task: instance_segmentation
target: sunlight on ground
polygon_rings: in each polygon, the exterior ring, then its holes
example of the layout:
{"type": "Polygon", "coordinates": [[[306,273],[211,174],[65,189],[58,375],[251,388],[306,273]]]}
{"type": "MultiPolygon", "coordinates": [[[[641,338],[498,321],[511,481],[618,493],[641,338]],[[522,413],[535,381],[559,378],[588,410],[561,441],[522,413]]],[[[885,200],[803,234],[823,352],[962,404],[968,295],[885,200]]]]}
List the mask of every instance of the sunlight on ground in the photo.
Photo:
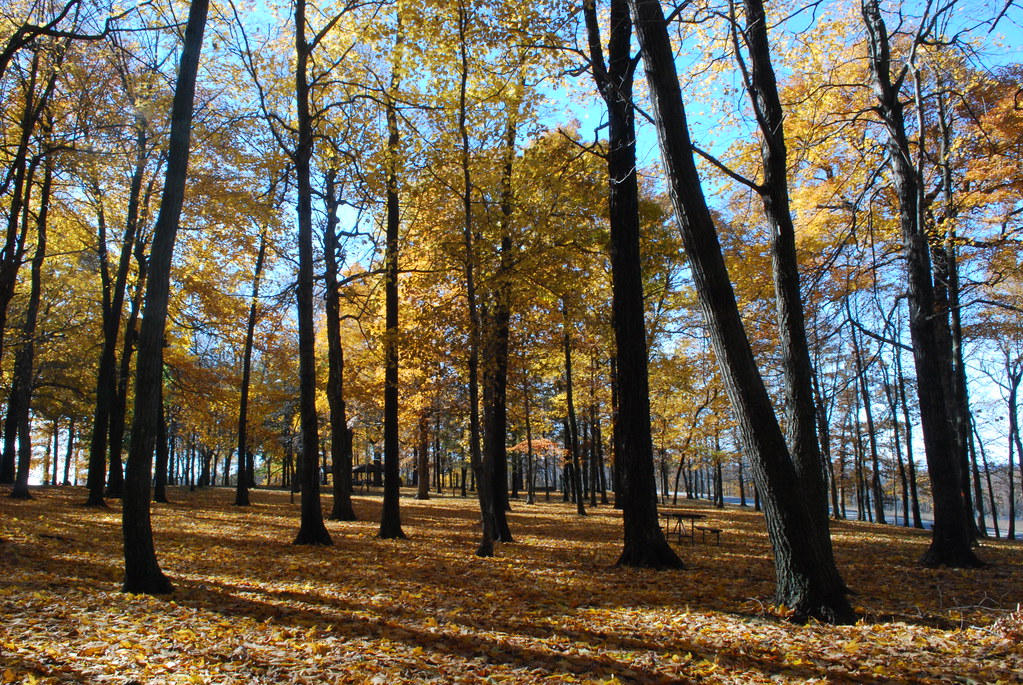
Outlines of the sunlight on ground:
{"type": "Polygon", "coordinates": [[[984,682],[1017,682],[1023,666],[1018,602],[1023,601],[1023,549],[1018,544],[986,541],[979,553],[991,566],[980,570],[920,569],[914,563],[929,541],[923,532],[849,522],[835,524],[835,553],[863,620],[856,626],[791,625],[771,605],[773,566],[760,514],[736,508],[717,510],[693,502],[722,533],[720,545],[687,542],[677,547],[689,568],[678,573],[613,568],[620,549],[621,515],[605,505],[580,518],[563,502],[514,503],[509,518],[515,542],[498,545],[495,559],[474,558],[478,533],[476,500],[434,495],[430,501],[401,500],[405,540],[378,540],[379,497],[355,496],[360,522],[328,522],[334,547],[296,547],[290,544],[298,528],[299,507],[285,491],[254,491],[252,509],[232,507],[232,491],[170,491],[171,505],[153,505],[158,558],[177,589],[168,599],[120,594],[121,567],[119,503],[104,511],[80,507],[84,490],[38,489],[31,503],[0,499],[0,682],[218,683],[571,682],[946,682],[955,678],[984,682]]]}

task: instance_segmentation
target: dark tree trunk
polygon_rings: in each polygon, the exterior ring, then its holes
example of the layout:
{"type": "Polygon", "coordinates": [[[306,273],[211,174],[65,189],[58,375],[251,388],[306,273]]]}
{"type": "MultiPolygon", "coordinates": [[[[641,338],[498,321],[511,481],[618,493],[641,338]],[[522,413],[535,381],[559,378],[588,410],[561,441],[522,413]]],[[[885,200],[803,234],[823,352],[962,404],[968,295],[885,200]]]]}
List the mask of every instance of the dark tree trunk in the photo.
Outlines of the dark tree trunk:
{"type": "MultiPolygon", "coordinates": [[[[790,207],[787,176],[787,153],[783,122],[784,118],[771,58],[766,17],[762,0],[745,0],[746,26],[742,33],[748,49],[750,68],[742,70],[760,130],[763,182],[758,189],[771,230],[771,250],[780,346],[784,378],[787,443],[813,522],[814,543],[827,563],[834,566],[829,527],[825,471],[816,428],[816,413],[813,392],[813,368],[810,357],[804,317],[795,240],[795,233],[790,207]]],[[[733,32],[738,56],[738,26],[733,32]]]]}
{"type": "MultiPolygon", "coordinates": [[[[18,455],[17,443],[20,439],[19,420],[23,413],[20,402],[26,391],[21,385],[21,375],[16,370],[13,374],[12,382],[4,425],[3,450],[0,460],[0,482],[8,484],[16,484],[18,455]]],[[[33,160],[27,173],[24,184],[18,187],[18,192],[31,193],[37,160],[33,160]]],[[[23,212],[25,217],[19,217],[22,226],[16,249],[20,265],[20,260],[25,248],[24,244],[27,224],[27,212],[23,212]]],[[[30,206],[29,197],[23,197],[18,201],[12,200],[12,210],[16,204],[26,209],[30,206]]],[[[2,344],[3,332],[0,330],[0,354],[2,354],[2,344]]],[[[6,309],[2,315],[6,315],[6,309]]],[[[13,222],[16,226],[18,221],[13,222]]]]}
{"type": "Polygon", "coordinates": [[[572,500],[576,505],[577,514],[586,515],[584,498],[582,486],[582,475],[580,461],[580,451],[577,422],[574,404],[571,334],[571,329],[567,299],[563,297],[562,302],[563,324],[563,348],[565,368],[566,408],[566,442],[570,455],[571,479],[566,479],[566,490],[571,489],[572,500]]]}
{"type": "MultiPolygon", "coordinates": [[[[965,507],[968,514],[973,510],[974,504],[970,486],[970,442],[972,421],[968,390],[968,382],[963,347],[956,225],[958,217],[954,202],[954,185],[952,177],[952,133],[946,103],[946,93],[940,92],[938,98],[940,141],[940,168],[945,201],[944,225],[949,226],[943,242],[937,249],[941,256],[940,263],[942,267],[935,280],[942,286],[948,318],[939,320],[940,325],[948,327],[948,364],[951,368],[949,395],[952,407],[951,412],[963,481],[962,488],[965,507]]],[[[972,532],[976,537],[986,535],[985,528],[968,515],[972,532]]],[[[978,507],[983,507],[978,484],[976,496],[978,507]]]]}
{"type": "Polygon", "coordinates": [[[1007,539],[1012,540],[1016,539],[1015,529],[1016,507],[1014,476],[1015,469],[1013,456],[1014,450],[1020,463],[1023,463],[1023,439],[1021,439],[1018,417],[1018,391],[1023,375],[1023,370],[1010,370],[1008,357],[1006,362],[1009,390],[1007,401],[1009,428],[1008,478],[1007,488],[1008,504],[1008,510],[1007,539]]]}
{"type": "Polygon", "coordinates": [[[515,142],[517,130],[517,103],[511,103],[505,129],[504,156],[501,180],[501,205],[500,226],[501,230],[500,261],[493,288],[493,315],[487,319],[490,324],[487,339],[487,350],[484,377],[484,460],[492,464],[492,481],[494,493],[495,537],[498,542],[513,542],[506,514],[510,507],[508,492],[507,415],[507,387],[510,329],[512,237],[511,226],[513,211],[512,173],[515,156],[515,142]]]}
{"type": "MultiPolygon", "coordinates": [[[[470,450],[470,462],[476,481],[476,489],[481,511],[481,540],[475,554],[481,557],[493,556],[496,537],[492,480],[492,464],[481,455],[481,432],[479,412],[479,363],[481,340],[481,327],[475,280],[476,242],[472,214],[472,191],[470,160],[470,144],[467,123],[467,92],[469,73],[467,35],[469,28],[469,19],[465,0],[459,0],[458,7],[459,63],[459,99],[457,128],[459,133],[462,180],[461,196],[463,225],[465,283],[469,325],[469,355],[468,362],[470,450]]],[[[465,495],[465,478],[463,473],[462,491],[465,495]]]]}
{"type": "Polygon", "coordinates": [[[429,434],[430,415],[428,411],[423,411],[420,416],[417,428],[418,438],[416,473],[417,473],[417,491],[415,499],[420,500],[429,500],[430,473],[429,434]]]}
{"type": "MultiPolygon", "coordinates": [[[[18,141],[1,190],[7,190],[9,183],[11,199],[3,246],[0,250],[0,361],[4,352],[4,337],[7,326],[8,307],[16,289],[18,275],[24,254],[27,231],[27,215],[24,211],[29,205],[27,199],[32,183],[33,172],[39,160],[28,161],[28,154],[32,144],[34,132],[54,91],[65,51],[60,51],[57,62],[44,83],[41,92],[37,93],[42,50],[37,50],[33,55],[27,82],[24,88],[25,95],[18,141]]],[[[1,482],[12,482],[6,478],[1,482]]],[[[9,478],[15,477],[12,471],[9,478]]]]}
{"type": "Polygon", "coordinates": [[[199,59],[208,10],[208,0],[193,0],[190,7],[171,115],[171,129],[166,176],[149,264],[150,275],[147,283],[145,309],[140,334],[132,437],[126,472],[122,517],[125,563],[123,592],[155,594],[172,592],[173,587],[160,568],[156,556],[150,517],[150,491],[154,444],[158,430],[163,364],[162,350],[169,295],[169,277],[174,244],[182,207],[187,176],[191,123],[199,59]]]}
{"type": "Polygon", "coordinates": [[[123,478],[119,481],[114,480],[118,474],[123,474],[121,454],[122,455],[125,432],[131,361],[137,341],[137,328],[142,305],[142,300],[148,273],[148,258],[145,253],[146,244],[140,235],[135,242],[134,253],[138,273],[128,318],[125,324],[116,386],[112,401],[109,426],[109,437],[110,485],[120,498],[123,488],[123,478]]]}
{"type": "Polygon", "coordinates": [[[311,45],[306,39],[306,0],[298,0],[295,4],[296,58],[295,88],[298,126],[298,141],[294,156],[297,179],[298,201],[297,215],[298,221],[299,272],[296,290],[299,336],[299,363],[301,450],[301,526],[292,544],[301,545],[332,545],[332,539],[324,523],[320,497],[318,445],[318,419],[316,411],[315,331],[314,326],[313,299],[314,276],[313,271],[311,162],[314,144],[310,108],[310,89],[308,77],[308,67],[311,45]]]}
{"type": "Polygon", "coordinates": [[[703,195],[695,163],[665,18],[658,0],[629,0],[642,51],[667,179],[696,288],[736,418],[741,446],[750,457],[758,494],[764,504],[777,575],[777,601],[792,609],[795,619],[816,618],[832,622],[852,622],[856,617],[846,597],[847,590],[829,553],[819,542],[827,536],[820,531],[815,506],[809,506],[800,486],[799,471],[792,460],[744,330],[710,210],[703,195]]]}
{"type": "Polygon", "coordinates": [[[605,66],[594,2],[584,3],[592,70],[608,111],[610,134],[608,155],[612,280],[612,315],[616,345],[612,363],[613,405],[612,438],[616,479],[615,507],[623,510],[623,549],[616,563],[622,566],[654,568],[682,568],[684,564],[665,539],[658,520],[652,436],[650,430],[650,418],[646,339],[639,232],[638,191],[632,87],[635,65],[630,54],[632,29],[627,2],[614,0],[611,6],[608,62],[605,66]]]}
{"type": "Polygon", "coordinates": [[[862,400],[862,405],[866,422],[871,461],[871,481],[870,485],[874,509],[874,518],[878,524],[886,524],[879,458],[871,397],[867,375],[867,366],[863,359],[863,352],[853,323],[850,328],[858,379],[862,400]]]}
{"type": "Polygon", "coordinates": [[[329,518],[333,520],[352,521],[357,520],[351,498],[352,488],[352,433],[347,424],[347,410],[344,395],[344,351],[341,341],[338,246],[338,215],[339,198],[336,187],[336,173],[333,169],[328,172],[326,181],[327,223],[324,234],[325,284],[325,313],[328,348],[328,370],[327,393],[331,432],[331,464],[333,480],[333,505],[329,518]]]}
{"type": "Polygon", "coordinates": [[[71,485],[70,474],[71,465],[74,458],[75,428],[75,417],[70,417],[67,432],[67,444],[65,454],[65,458],[62,483],[65,487],[71,485]]]}
{"type": "Polygon", "coordinates": [[[259,291],[266,251],[268,229],[264,228],[260,233],[259,244],[254,271],[249,310],[246,325],[246,334],[243,352],[241,389],[238,422],[237,447],[238,463],[235,502],[236,506],[250,506],[249,488],[248,449],[247,438],[249,393],[251,381],[251,366],[255,329],[257,321],[259,291]]]}
{"type": "MultiPolygon", "coordinates": [[[[102,272],[104,276],[103,336],[101,356],[97,376],[96,405],[94,415],[90,460],[105,461],[105,451],[110,447],[109,473],[107,479],[106,497],[119,498],[123,491],[123,467],[121,459],[128,366],[122,362],[119,372],[116,366],[116,352],[131,260],[139,230],[139,219],[145,170],[149,159],[147,122],[140,114],[136,119],[136,152],[135,165],[129,188],[127,215],[117,267],[112,284],[108,276],[106,239],[102,220],[100,224],[99,247],[102,272]],[[121,437],[114,448],[115,422],[121,437]],[[118,392],[122,381],[125,388],[125,393],[118,392]]],[[[123,355],[131,352],[130,337],[134,329],[127,329],[123,355]]],[[[103,199],[97,195],[97,203],[103,199]]]]}
{"type": "Polygon", "coordinates": [[[935,318],[935,297],[927,232],[924,225],[921,181],[913,167],[909,139],[906,131],[902,104],[898,90],[892,82],[889,37],[877,0],[862,0],[862,13],[867,32],[872,83],[877,99],[876,109],[888,132],[891,168],[897,197],[907,270],[907,290],[910,315],[910,331],[916,371],[922,430],[934,505],[934,525],[931,545],[920,561],[926,566],[976,567],[982,564],[972,550],[971,521],[962,493],[963,476],[956,446],[953,405],[946,389],[952,369],[943,364],[935,318]]]}
{"type": "Polygon", "coordinates": [[[35,364],[35,338],[41,299],[42,269],[46,254],[47,221],[52,187],[52,158],[48,155],[44,163],[44,177],[40,194],[40,207],[37,222],[37,240],[31,264],[30,292],[22,328],[22,343],[16,355],[14,367],[15,379],[10,404],[16,408],[16,428],[18,436],[18,464],[14,487],[11,493],[11,498],[30,499],[28,484],[32,453],[31,444],[31,421],[30,414],[33,390],[33,372],[35,364]]]}
{"type": "MultiPolygon", "coordinates": [[[[387,539],[402,539],[406,537],[401,526],[400,498],[399,407],[399,300],[398,290],[400,213],[397,175],[399,136],[397,112],[394,100],[389,98],[386,109],[389,164],[387,180],[385,270],[385,336],[384,429],[384,495],[379,537],[387,539]]],[[[391,86],[392,98],[399,85],[397,65],[392,72],[391,86]]],[[[400,47],[402,39],[400,17],[396,47],[400,47]]]]}

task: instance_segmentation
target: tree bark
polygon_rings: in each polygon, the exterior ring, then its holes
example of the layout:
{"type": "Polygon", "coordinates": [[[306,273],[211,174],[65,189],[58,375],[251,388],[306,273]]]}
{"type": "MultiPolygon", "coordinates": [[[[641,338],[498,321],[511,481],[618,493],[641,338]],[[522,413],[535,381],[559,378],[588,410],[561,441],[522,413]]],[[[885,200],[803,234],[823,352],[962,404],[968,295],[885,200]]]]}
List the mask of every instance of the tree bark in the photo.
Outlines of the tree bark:
{"type": "Polygon", "coordinates": [[[903,107],[898,90],[891,80],[891,60],[888,34],[877,0],[862,0],[862,13],[867,32],[872,85],[877,99],[876,109],[887,131],[891,167],[899,209],[899,216],[907,273],[907,290],[910,315],[909,324],[916,372],[922,431],[934,505],[934,522],[932,542],[920,561],[927,566],[976,567],[982,563],[973,552],[970,515],[962,494],[963,475],[957,449],[953,404],[946,390],[953,369],[943,363],[935,317],[935,297],[928,238],[924,224],[921,180],[912,164],[909,138],[906,131],[903,107]]]}
{"type": "Polygon", "coordinates": [[[33,391],[33,372],[35,364],[35,338],[41,299],[42,277],[41,273],[46,254],[47,223],[52,185],[52,158],[48,155],[44,162],[44,177],[40,191],[40,207],[37,222],[37,240],[31,264],[30,292],[22,328],[22,344],[16,355],[14,367],[15,380],[10,403],[17,410],[15,427],[18,437],[18,462],[16,476],[11,498],[27,499],[31,497],[28,488],[32,452],[31,443],[31,407],[33,391]]]}
{"type": "Polygon", "coordinates": [[[846,597],[847,590],[830,555],[818,543],[823,537],[819,524],[799,486],[800,480],[757,366],[741,319],[713,220],[701,188],[695,163],[665,18],[658,0],[629,0],[633,20],[639,36],[655,120],[670,191],[697,292],[736,418],[740,443],[751,457],[757,493],[764,505],[777,576],[777,600],[791,609],[795,619],[816,618],[831,622],[852,622],[856,617],[846,597]]]}
{"type": "MultiPolygon", "coordinates": [[[[384,496],[379,537],[387,539],[404,539],[406,536],[402,529],[400,508],[399,397],[399,295],[398,291],[400,211],[397,173],[400,140],[396,107],[394,99],[400,83],[397,64],[392,67],[391,90],[386,105],[389,166],[387,180],[386,203],[385,290],[385,336],[384,343],[385,365],[384,400],[384,496]]],[[[397,54],[401,49],[403,39],[399,15],[395,50],[397,54]]]]}
{"type": "Polygon", "coordinates": [[[250,506],[248,463],[248,448],[247,439],[249,394],[251,381],[251,366],[255,329],[257,321],[259,292],[266,251],[268,229],[264,227],[260,232],[259,243],[254,271],[243,352],[237,440],[237,454],[238,458],[236,492],[234,504],[238,506],[250,506]]]}
{"type": "Polygon", "coordinates": [[[352,433],[347,423],[347,410],[344,394],[344,351],[341,338],[340,297],[338,279],[339,272],[338,253],[338,218],[337,213],[339,202],[336,187],[336,171],[332,169],[327,174],[326,200],[327,204],[327,224],[324,235],[325,281],[325,313],[328,347],[328,369],[327,392],[331,432],[331,464],[333,479],[333,502],[329,520],[357,521],[351,497],[352,489],[352,433]]]}
{"type": "Polygon", "coordinates": [[[158,427],[162,380],[164,331],[168,307],[170,270],[174,244],[184,198],[187,175],[191,125],[199,60],[209,4],[208,0],[191,0],[171,114],[171,130],[165,183],[150,256],[150,274],[147,284],[145,310],[140,333],[132,437],[126,472],[122,517],[125,563],[125,572],[122,590],[131,593],[159,594],[172,592],[173,587],[160,568],[156,556],[150,517],[150,493],[153,450],[158,427]]]}
{"type": "MultiPolygon", "coordinates": [[[[574,399],[571,330],[567,299],[563,297],[562,302],[563,326],[563,349],[565,368],[566,409],[566,441],[571,457],[571,491],[578,515],[586,515],[585,504],[582,483],[582,475],[577,420],[574,404],[574,399]]],[[[566,488],[570,485],[566,482],[566,488]]]]}
{"type": "Polygon", "coordinates": [[[308,67],[311,45],[306,39],[306,0],[297,0],[295,4],[296,60],[295,87],[298,124],[298,139],[294,157],[297,178],[298,204],[297,208],[299,265],[296,293],[298,315],[301,448],[301,515],[300,528],[292,544],[301,545],[332,545],[333,541],[324,523],[320,499],[318,420],[316,409],[315,334],[313,308],[313,271],[311,162],[314,144],[310,108],[310,88],[308,78],[308,67]]]}
{"type": "Polygon", "coordinates": [[[514,211],[512,178],[517,128],[518,102],[509,104],[510,112],[506,121],[501,181],[500,226],[501,231],[500,260],[493,288],[493,313],[488,319],[487,351],[484,375],[484,459],[492,464],[492,481],[494,492],[495,537],[498,542],[514,542],[506,514],[510,507],[508,492],[507,415],[507,397],[511,296],[512,220],[514,211]]]}
{"type": "Polygon", "coordinates": [[[608,153],[612,280],[612,315],[616,345],[612,364],[613,388],[612,437],[615,480],[615,507],[623,510],[623,549],[616,563],[621,566],[656,568],[682,568],[684,564],[665,539],[658,520],[650,412],[641,261],[635,138],[635,113],[632,100],[633,81],[635,65],[630,54],[632,30],[628,3],[623,0],[613,0],[611,6],[608,64],[604,64],[595,3],[591,0],[584,3],[592,71],[608,110],[609,134],[608,153]]]}
{"type": "MultiPolygon", "coordinates": [[[[481,540],[475,554],[481,557],[493,556],[496,537],[492,480],[492,464],[481,455],[481,432],[479,412],[479,361],[481,341],[481,329],[479,307],[477,300],[475,265],[476,260],[475,247],[476,238],[472,215],[472,189],[470,159],[470,144],[467,123],[467,92],[469,73],[467,38],[469,19],[465,0],[459,0],[457,10],[459,45],[459,102],[457,116],[457,126],[460,142],[460,163],[462,174],[460,197],[462,205],[465,283],[469,325],[468,383],[469,391],[470,462],[476,481],[476,490],[481,512],[481,540]]],[[[462,491],[465,495],[465,479],[463,474],[462,491]]]]}

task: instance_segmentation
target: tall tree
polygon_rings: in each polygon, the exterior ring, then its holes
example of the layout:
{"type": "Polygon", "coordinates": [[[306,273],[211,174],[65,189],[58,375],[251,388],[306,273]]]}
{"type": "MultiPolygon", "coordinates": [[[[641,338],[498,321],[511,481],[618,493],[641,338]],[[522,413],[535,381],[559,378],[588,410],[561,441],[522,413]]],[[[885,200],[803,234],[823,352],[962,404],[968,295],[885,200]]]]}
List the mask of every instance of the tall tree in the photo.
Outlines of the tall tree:
{"type": "Polygon", "coordinates": [[[36,243],[31,264],[30,287],[29,299],[21,328],[22,340],[15,359],[13,384],[9,403],[11,412],[15,421],[12,427],[9,421],[6,430],[16,432],[18,441],[18,461],[16,478],[11,498],[30,499],[28,484],[32,451],[31,440],[31,408],[36,348],[36,332],[40,307],[42,283],[42,268],[46,255],[46,236],[52,186],[54,162],[50,154],[44,161],[44,176],[40,189],[40,207],[37,219],[36,243]]]}
{"type": "Polygon", "coordinates": [[[238,430],[237,455],[238,459],[235,506],[250,506],[249,491],[252,467],[252,455],[248,439],[248,417],[252,359],[255,331],[257,320],[260,288],[267,248],[268,229],[265,225],[260,232],[258,251],[254,268],[250,304],[247,319],[242,364],[242,373],[238,419],[238,430]]]}
{"type": "Polygon", "coordinates": [[[607,108],[609,128],[608,154],[612,287],[612,312],[615,337],[615,404],[614,436],[616,473],[621,473],[622,497],[616,497],[615,505],[623,510],[623,548],[618,565],[659,568],[680,568],[684,565],[665,538],[658,521],[651,428],[649,387],[640,244],[639,195],[636,167],[635,112],[632,99],[635,63],[631,55],[632,28],[627,0],[611,0],[607,63],[604,58],[595,0],[588,0],[584,5],[592,74],[607,108]]]}
{"type": "Polygon", "coordinates": [[[345,361],[341,333],[339,266],[338,224],[339,192],[336,182],[337,170],[331,169],[327,171],[326,182],[327,222],[324,235],[325,318],[328,346],[328,375],[327,388],[331,433],[331,461],[333,481],[333,501],[330,519],[349,521],[357,519],[351,499],[352,481],[352,430],[348,427],[347,408],[344,392],[344,377],[345,361]]]}
{"type": "Polygon", "coordinates": [[[160,568],[155,551],[150,515],[150,495],[153,453],[159,425],[163,363],[164,332],[169,298],[169,278],[174,245],[183,203],[188,171],[191,126],[199,62],[210,0],[193,0],[190,5],[171,113],[171,126],[166,174],[149,263],[150,273],[146,290],[145,309],[139,339],[132,437],[126,471],[122,516],[125,564],[123,592],[157,594],[172,592],[173,586],[160,568]]]}
{"type": "Polygon", "coordinates": [[[762,181],[753,187],[761,198],[770,229],[772,270],[784,382],[787,443],[803,490],[806,494],[814,522],[815,543],[822,555],[834,564],[829,531],[827,493],[824,464],[817,432],[813,385],[813,371],[807,336],[796,247],[795,229],[790,208],[787,149],[784,128],[784,115],[771,56],[767,17],[762,0],[744,0],[745,23],[741,30],[735,18],[734,2],[730,3],[732,14],[731,28],[735,52],[760,132],[762,181]],[[743,59],[740,47],[740,35],[747,48],[748,62],[743,59]]]}
{"type": "Polygon", "coordinates": [[[398,167],[400,135],[395,97],[400,83],[399,71],[402,66],[403,37],[400,14],[397,19],[394,62],[392,69],[390,89],[385,105],[388,136],[387,148],[388,164],[386,185],[385,286],[385,325],[384,342],[385,354],[384,405],[384,498],[379,537],[389,539],[406,537],[401,527],[400,505],[399,398],[399,298],[398,294],[400,210],[398,180],[398,167]]]}
{"type": "Polygon", "coordinates": [[[311,180],[311,165],[314,148],[308,67],[312,49],[325,33],[321,32],[310,41],[306,37],[307,21],[305,0],[296,0],[294,13],[296,62],[295,71],[295,96],[298,128],[296,145],[293,157],[297,179],[298,203],[297,207],[299,264],[296,292],[299,334],[299,365],[301,452],[301,523],[293,544],[332,545],[332,540],[323,520],[320,498],[318,419],[316,409],[315,337],[313,307],[312,191],[311,180]]]}
{"type": "MultiPolygon", "coordinates": [[[[954,387],[950,356],[942,353],[935,312],[935,293],[927,228],[924,221],[925,201],[922,180],[915,166],[900,91],[908,66],[893,80],[891,49],[888,31],[877,0],[863,0],[861,6],[864,23],[867,29],[870,71],[876,102],[875,111],[881,119],[887,133],[890,165],[896,193],[906,266],[906,280],[910,318],[909,325],[916,372],[921,424],[934,504],[934,525],[931,545],[920,560],[923,564],[973,568],[982,564],[972,550],[971,516],[963,496],[964,475],[956,447],[957,442],[953,418],[956,414],[954,402],[946,389],[954,387]]],[[[924,41],[928,30],[924,28],[917,40],[924,41]]]]}
{"type": "Polygon", "coordinates": [[[777,581],[776,599],[793,610],[795,618],[816,618],[832,622],[849,622],[856,618],[846,596],[847,590],[833,562],[814,541],[821,539],[818,524],[798,488],[799,478],[744,329],[714,223],[700,184],[665,16],[658,0],[628,0],[639,39],[668,184],[699,299],[737,421],[740,441],[751,458],[757,491],[763,503],[774,556],[777,581]]]}

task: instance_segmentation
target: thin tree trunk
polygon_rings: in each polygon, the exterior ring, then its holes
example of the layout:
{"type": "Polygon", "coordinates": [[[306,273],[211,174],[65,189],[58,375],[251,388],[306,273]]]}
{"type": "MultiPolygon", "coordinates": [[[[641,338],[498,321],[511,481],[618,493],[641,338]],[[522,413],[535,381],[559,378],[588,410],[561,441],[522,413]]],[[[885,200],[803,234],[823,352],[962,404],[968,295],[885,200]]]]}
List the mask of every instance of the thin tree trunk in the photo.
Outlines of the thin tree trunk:
{"type": "Polygon", "coordinates": [[[989,502],[991,510],[991,516],[996,538],[1001,538],[999,527],[997,509],[992,482],[991,474],[983,442],[977,434],[976,425],[973,429],[975,436],[977,445],[980,452],[983,463],[987,486],[989,502]]]}
{"type": "Polygon", "coordinates": [[[867,366],[864,362],[862,349],[855,331],[855,325],[850,325],[851,338],[853,346],[859,384],[862,395],[862,404],[867,425],[868,442],[870,450],[871,462],[871,487],[874,510],[874,519],[881,524],[886,524],[886,518],[884,510],[884,501],[881,482],[880,464],[873,413],[873,409],[867,376],[867,366]]]}
{"type": "Polygon", "coordinates": [[[576,505],[577,514],[586,515],[582,486],[580,462],[578,430],[573,397],[573,386],[570,323],[567,299],[562,298],[563,327],[563,348],[565,368],[566,400],[566,421],[567,439],[571,460],[572,477],[571,482],[573,501],[576,505]]]}
{"type": "Polygon", "coordinates": [[[324,232],[324,249],[325,313],[328,353],[328,369],[327,394],[331,435],[331,465],[333,480],[333,504],[329,519],[334,520],[352,521],[358,520],[351,500],[353,459],[352,448],[352,430],[348,427],[347,408],[344,393],[344,351],[341,339],[340,297],[338,277],[340,272],[338,234],[339,219],[337,213],[340,203],[336,186],[336,171],[332,169],[327,172],[326,183],[327,222],[324,232]]]}
{"type": "Polygon", "coordinates": [[[70,416],[67,432],[67,444],[66,449],[62,484],[65,486],[71,485],[70,472],[72,462],[74,458],[75,428],[75,418],[70,416]]]}
{"type": "Polygon", "coordinates": [[[247,439],[248,433],[248,415],[249,393],[251,381],[251,366],[255,329],[257,321],[259,291],[266,251],[268,229],[264,227],[260,232],[258,249],[254,270],[243,352],[237,439],[237,452],[238,458],[236,492],[234,504],[238,506],[250,506],[249,479],[247,459],[248,449],[247,439]]]}
{"type": "MultiPolygon", "coordinates": [[[[23,413],[21,404],[26,392],[23,386],[24,373],[16,368],[13,375],[4,425],[3,450],[0,460],[0,483],[16,484],[18,465],[18,443],[20,439],[19,422],[23,413]]],[[[25,249],[24,243],[27,230],[28,216],[27,210],[30,206],[30,196],[35,172],[39,159],[35,158],[31,163],[23,185],[16,184],[17,192],[28,193],[29,197],[22,197],[16,201],[12,199],[12,210],[18,203],[20,217],[12,222],[16,226],[19,220],[21,227],[16,250],[20,259],[25,249]]],[[[2,354],[2,344],[3,332],[0,330],[0,354],[2,354]]],[[[2,313],[5,319],[6,310],[2,313]]],[[[14,365],[17,367],[17,357],[14,365]]]]}
{"type": "MultiPolygon", "coordinates": [[[[399,427],[399,296],[398,291],[400,214],[397,171],[399,149],[399,133],[396,106],[393,98],[399,86],[398,68],[402,65],[392,67],[391,92],[386,104],[389,166],[387,179],[385,269],[385,336],[384,429],[384,494],[379,537],[386,539],[402,539],[406,537],[401,527],[399,475],[400,464],[399,427]]],[[[396,53],[400,48],[403,38],[399,16],[396,43],[396,53]]]]}

